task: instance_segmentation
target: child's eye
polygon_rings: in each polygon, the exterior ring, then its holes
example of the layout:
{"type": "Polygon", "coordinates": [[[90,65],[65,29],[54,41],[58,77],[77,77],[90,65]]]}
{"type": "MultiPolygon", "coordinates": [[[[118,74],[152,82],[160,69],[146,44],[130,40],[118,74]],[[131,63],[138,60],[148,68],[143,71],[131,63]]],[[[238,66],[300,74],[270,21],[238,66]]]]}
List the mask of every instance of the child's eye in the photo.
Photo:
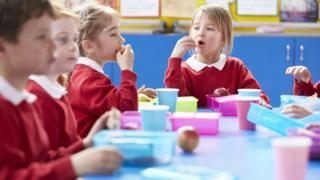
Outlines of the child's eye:
{"type": "Polygon", "coordinates": [[[199,30],[199,27],[196,26],[192,28],[195,30],[199,30]]]}
{"type": "Polygon", "coordinates": [[[215,31],[215,28],[211,27],[207,27],[207,30],[211,31],[215,31]]]}
{"type": "Polygon", "coordinates": [[[42,40],[44,40],[48,38],[47,34],[42,34],[38,36],[37,39],[42,40]]]}
{"type": "Polygon", "coordinates": [[[74,37],[73,40],[75,42],[79,41],[78,40],[78,37],[74,37]]]}
{"type": "Polygon", "coordinates": [[[55,39],[57,43],[62,44],[66,44],[68,40],[67,37],[58,37],[55,39]]]}

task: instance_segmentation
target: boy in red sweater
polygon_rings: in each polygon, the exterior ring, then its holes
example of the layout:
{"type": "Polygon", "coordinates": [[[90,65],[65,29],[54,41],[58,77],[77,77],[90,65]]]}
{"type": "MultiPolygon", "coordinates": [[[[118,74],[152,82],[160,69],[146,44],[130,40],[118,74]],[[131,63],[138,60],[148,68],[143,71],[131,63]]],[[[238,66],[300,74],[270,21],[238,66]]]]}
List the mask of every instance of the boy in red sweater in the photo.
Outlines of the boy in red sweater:
{"type": "Polygon", "coordinates": [[[117,12],[109,7],[98,5],[93,5],[85,8],[80,11],[80,25],[78,42],[80,53],[83,57],[80,57],[72,73],[68,86],[68,95],[78,123],[78,133],[81,137],[85,137],[97,119],[106,111],[111,109],[111,107],[115,107],[122,111],[133,110],[137,110],[138,106],[138,98],[136,84],[137,76],[133,71],[134,56],[133,51],[130,45],[123,46],[124,40],[119,31],[119,18],[117,12]],[[103,67],[104,63],[116,60],[121,70],[122,80],[119,88],[113,85],[110,79],[103,71],[103,67]]]}
{"type": "MultiPolygon", "coordinates": [[[[185,36],[178,41],[173,51],[169,60],[169,64],[166,72],[164,82],[167,88],[179,88],[179,96],[194,96],[199,99],[198,104],[200,106],[206,106],[206,94],[211,94],[217,89],[223,88],[228,90],[228,94],[237,94],[238,89],[243,88],[262,89],[251,73],[244,65],[240,59],[228,56],[230,54],[232,45],[232,20],[230,14],[226,10],[221,7],[212,5],[204,5],[196,10],[194,13],[190,30],[190,36],[185,36]],[[192,49],[195,48],[195,54],[185,62],[181,62],[183,57],[187,51],[192,49]],[[225,50],[225,54],[221,53],[225,50]]],[[[262,92],[261,97],[265,102],[269,102],[268,98],[264,92],[262,92]]]]}
{"type": "Polygon", "coordinates": [[[0,107],[0,140],[1,144],[0,149],[0,179],[74,179],[78,176],[82,176],[91,173],[110,173],[119,167],[122,159],[119,153],[115,150],[111,148],[103,148],[97,149],[91,148],[71,156],[66,156],[55,160],[51,160],[58,157],[51,151],[49,154],[49,141],[41,120],[34,104],[36,96],[24,90],[29,74],[42,74],[46,73],[54,61],[52,54],[54,46],[50,36],[50,27],[54,14],[49,1],[45,0],[10,0],[0,2],[0,107]]]}

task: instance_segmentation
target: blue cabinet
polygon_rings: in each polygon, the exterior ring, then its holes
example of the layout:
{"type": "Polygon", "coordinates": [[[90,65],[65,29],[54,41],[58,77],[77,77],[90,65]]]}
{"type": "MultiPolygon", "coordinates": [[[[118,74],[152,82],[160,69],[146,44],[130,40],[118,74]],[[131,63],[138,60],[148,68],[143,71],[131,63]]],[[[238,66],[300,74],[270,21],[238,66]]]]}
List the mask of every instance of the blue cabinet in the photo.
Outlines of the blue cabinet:
{"type": "MultiPolygon", "coordinates": [[[[320,80],[320,37],[303,37],[283,36],[239,35],[234,36],[234,46],[232,56],[240,58],[251,71],[271,100],[272,106],[279,106],[280,94],[292,94],[293,77],[285,74],[286,68],[293,65],[303,65],[309,68],[313,76],[314,81],[320,80]]],[[[124,35],[126,40],[125,44],[131,44],[134,50],[135,56],[134,70],[138,75],[138,87],[144,84],[149,87],[155,88],[164,87],[163,80],[165,71],[167,67],[169,57],[178,39],[182,37],[181,35],[169,35],[124,35]]],[[[105,64],[104,70],[111,78],[114,84],[119,85],[120,81],[120,73],[118,65],[114,63],[105,64]]]]}
{"type": "Polygon", "coordinates": [[[303,65],[308,67],[311,72],[313,82],[315,82],[320,81],[320,37],[299,37],[301,38],[296,38],[295,46],[296,52],[296,56],[295,64],[298,65],[303,65]]]}
{"type": "Polygon", "coordinates": [[[232,55],[243,60],[245,64],[251,71],[262,87],[263,90],[267,93],[271,100],[271,104],[274,106],[278,106],[280,102],[280,94],[292,94],[293,92],[292,88],[293,84],[293,76],[285,75],[285,71],[287,67],[295,65],[303,65],[309,68],[315,81],[320,80],[320,57],[318,57],[320,50],[320,37],[294,37],[272,36],[236,36],[234,40],[234,49],[232,55]]]}

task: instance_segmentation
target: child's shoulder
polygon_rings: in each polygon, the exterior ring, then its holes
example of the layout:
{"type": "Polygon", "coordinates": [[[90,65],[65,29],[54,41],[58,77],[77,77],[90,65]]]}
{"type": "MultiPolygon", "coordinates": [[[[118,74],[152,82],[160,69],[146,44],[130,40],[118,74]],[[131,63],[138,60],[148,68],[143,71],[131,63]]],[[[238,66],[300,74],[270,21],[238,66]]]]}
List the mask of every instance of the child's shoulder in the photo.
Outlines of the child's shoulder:
{"type": "Polygon", "coordinates": [[[227,61],[225,62],[239,65],[243,65],[244,64],[242,60],[236,57],[228,56],[227,59],[227,61]]]}
{"type": "Polygon", "coordinates": [[[228,56],[226,62],[226,66],[230,67],[231,68],[241,68],[245,66],[242,60],[236,57],[228,56]]]}

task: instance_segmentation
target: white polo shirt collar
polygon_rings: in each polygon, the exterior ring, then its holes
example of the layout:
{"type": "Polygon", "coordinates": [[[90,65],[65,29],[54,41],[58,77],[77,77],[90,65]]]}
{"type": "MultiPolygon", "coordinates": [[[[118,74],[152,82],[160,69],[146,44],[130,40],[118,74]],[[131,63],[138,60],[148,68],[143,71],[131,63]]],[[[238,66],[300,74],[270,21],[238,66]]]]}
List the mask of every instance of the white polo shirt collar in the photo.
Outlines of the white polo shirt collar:
{"type": "Polygon", "coordinates": [[[226,55],[222,54],[220,54],[219,60],[216,62],[212,64],[206,64],[199,61],[195,59],[195,55],[194,55],[187,59],[186,63],[194,70],[197,72],[199,72],[200,71],[206,67],[215,67],[217,69],[221,71],[224,67],[226,62],[226,55]]]}
{"type": "Polygon", "coordinates": [[[34,81],[42,88],[51,96],[56,99],[60,99],[63,96],[67,94],[67,93],[66,89],[57,83],[55,83],[49,80],[47,76],[41,75],[31,75],[29,78],[29,79],[34,81]]]}
{"type": "Polygon", "coordinates": [[[85,57],[80,57],[77,62],[77,64],[81,64],[86,65],[99,72],[103,74],[104,74],[103,68],[96,62],[93,60],[89,58],[85,57]]]}
{"type": "Polygon", "coordinates": [[[12,86],[7,80],[0,76],[0,93],[2,96],[13,104],[17,106],[18,105],[23,101],[25,100],[27,103],[31,104],[36,101],[37,96],[25,90],[21,91],[12,86]]]}

